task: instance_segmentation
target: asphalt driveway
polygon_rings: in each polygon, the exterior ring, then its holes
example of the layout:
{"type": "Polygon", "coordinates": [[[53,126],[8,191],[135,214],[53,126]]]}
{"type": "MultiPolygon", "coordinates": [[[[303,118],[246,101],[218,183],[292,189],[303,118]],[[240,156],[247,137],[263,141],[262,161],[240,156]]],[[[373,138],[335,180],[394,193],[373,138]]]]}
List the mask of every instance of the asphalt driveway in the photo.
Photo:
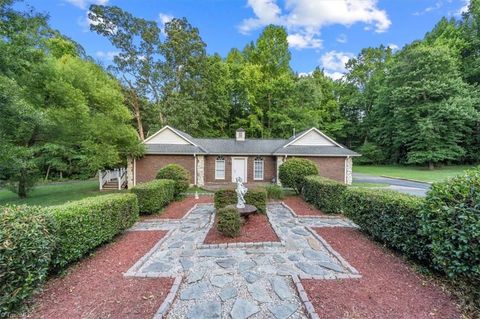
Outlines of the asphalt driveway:
{"type": "Polygon", "coordinates": [[[380,184],[385,184],[389,186],[385,187],[382,187],[382,189],[388,189],[408,194],[419,196],[425,196],[431,186],[429,183],[417,182],[399,179],[376,176],[364,174],[354,173],[353,176],[353,182],[369,183],[380,184]]]}

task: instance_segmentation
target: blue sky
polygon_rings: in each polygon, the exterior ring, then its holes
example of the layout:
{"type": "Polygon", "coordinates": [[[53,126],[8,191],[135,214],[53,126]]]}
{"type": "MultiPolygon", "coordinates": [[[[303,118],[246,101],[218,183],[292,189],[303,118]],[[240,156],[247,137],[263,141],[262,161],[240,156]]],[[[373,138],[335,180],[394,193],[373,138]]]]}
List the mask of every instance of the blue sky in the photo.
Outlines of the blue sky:
{"type": "Polygon", "coordinates": [[[469,0],[273,0],[89,0],[25,0],[25,3],[31,5],[39,11],[49,13],[52,26],[81,44],[89,54],[103,63],[108,64],[115,53],[115,48],[111,47],[107,40],[89,31],[87,15],[89,5],[95,3],[119,6],[137,16],[162,23],[172,17],[186,17],[191,24],[198,27],[210,53],[216,52],[225,56],[232,47],[243,48],[248,42],[256,39],[264,26],[270,23],[283,25],[287,28],[292,56],[291,66],[296,71],[302,73],[310,72],[317,66],[323,67],[330,76],[337,77],[344,71],[344,63],[350,57],[358,54],[362,48],[383,44],[398,48],[416,39],[422,38],[424,34],[430,30],[442,16],[457,17],[469,0]]]}

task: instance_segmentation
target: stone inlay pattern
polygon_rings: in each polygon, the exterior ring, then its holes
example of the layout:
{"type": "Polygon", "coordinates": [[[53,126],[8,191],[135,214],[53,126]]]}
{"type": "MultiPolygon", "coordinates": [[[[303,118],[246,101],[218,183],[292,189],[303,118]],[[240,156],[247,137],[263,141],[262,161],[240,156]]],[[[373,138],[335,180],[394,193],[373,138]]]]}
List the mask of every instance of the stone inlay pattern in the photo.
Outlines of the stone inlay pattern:
{"type": "Polygon", "coordinates": [[[139,222],[131,230],[136,231],[167,230],[168,234],[148,253],[126,272],[124,276],[153,277],[175,277],[176,279],[171,291],[154,318],[277,318],[318,318],[300,282],[303,278],[324,280],[342,278],[357,278],[361,275],[324,241],[311,227],[357,227],[350,221],[340,217],[333,218],[315,217],[297,217],[288,206],[281,203],[268,204],[267,214],[273,228],[280,239],[280,243],[247,243],[208,245],[203,244],[206,235],[213,224],[215,210],[212,204],[198,204],[181,220],[159,220],[139,222]]]}

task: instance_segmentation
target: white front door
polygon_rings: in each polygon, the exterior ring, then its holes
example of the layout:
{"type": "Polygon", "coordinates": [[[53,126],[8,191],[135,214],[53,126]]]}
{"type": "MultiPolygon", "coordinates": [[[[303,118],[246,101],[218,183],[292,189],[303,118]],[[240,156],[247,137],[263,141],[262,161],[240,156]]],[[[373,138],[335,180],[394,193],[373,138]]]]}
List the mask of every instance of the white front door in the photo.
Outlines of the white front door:
{"type": "Polygon", "coordinates": [[[232,158],[232,182],[235,182],[237,177],[240,177],[242,180],[242,182],[247,182],[246,177],[246,169],[247,159],[245,158],[232,158]]]}

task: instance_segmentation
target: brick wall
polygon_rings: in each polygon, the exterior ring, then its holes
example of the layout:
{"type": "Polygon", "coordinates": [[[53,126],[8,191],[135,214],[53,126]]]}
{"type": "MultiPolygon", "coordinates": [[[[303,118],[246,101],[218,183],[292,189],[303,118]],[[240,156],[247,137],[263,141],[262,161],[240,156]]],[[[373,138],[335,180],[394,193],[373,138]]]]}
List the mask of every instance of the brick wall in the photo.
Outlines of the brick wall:
{"type": "MultiPolygon", "coordinates": [[[[316,163],[319,170],[319,175],[325,177],[344,183],[345,181],[345,157],[301,157],[312,161],[316,163]]],[[[288,157],[291,158],[293,157],[288,157]]]]}
{"type": "Polygon", "coordinates": [[[156,175],[160,169],[168,164],[174,163],[182,166],[187,169],[190,173],[191,177],[191,183],[194,184],[194,165],[195,161],[193,155],[146,155],[141,158],[136,160],[136,182],[137,184],[155,179],[156,175]]]}
{"type": "MultiPolygon", "coordinates": [[[[225,162],[225,180],[215,180],[215,162],[218,156],[205,156],[205,184],[232,184],[232,156],[224,156],[225,162]]],[[[262,156],[264,163],[264,180],[254,180],[253,178],[254,160],[256,156],[248,156],[247,163],[247,183],[262,182],[271,182],[272,179],[276,177],[275,166],[275,157],[271,156],[262,156]]],[[[237,156],[240,157],[245,157],[243,156],[237,156]]]]}
{"type": "MultiPolygon", "coordinates": [[[[167,164],[176,163],[186,168],[191,173],[191,183],[194,184],[194,165],[195,161],[193,155],[146,155],[136,161],[136,184],[153,180],[159,170],[167,164]]],[[[341,182],[345,182],[345,157],[301,157],[311,160],[317,164],[320,175],[341,182]]],[[[205,156],[205,185],[212,184],[231,184],[232,162],[232,156],[224,156],[225,162],[225,180],[215,180],[215,161],[218,156],[205,156]]],[[[276,177],[276,158],[272,156],[263,156],[264,162],[264,179],[256,182],[253,178],[253,168],[255,156],[248,156],[247,169],[247,182],[250,183],[258,182],[269,183],[276,177]]],[[[289,159],[294,157],[287,157],[289,159]]]]}

